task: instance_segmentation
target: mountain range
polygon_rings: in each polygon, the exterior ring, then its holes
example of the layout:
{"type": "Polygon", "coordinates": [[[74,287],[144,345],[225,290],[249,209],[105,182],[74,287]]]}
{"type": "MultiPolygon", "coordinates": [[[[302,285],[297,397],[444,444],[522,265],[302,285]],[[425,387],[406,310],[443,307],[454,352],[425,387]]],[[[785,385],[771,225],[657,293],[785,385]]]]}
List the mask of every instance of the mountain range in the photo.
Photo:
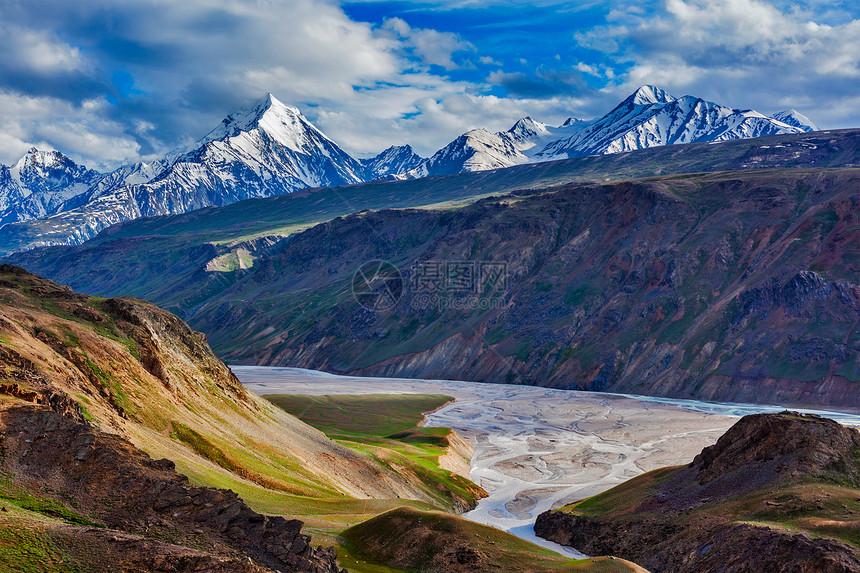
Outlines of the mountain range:
{"type": "Polygon", "coordinates": [[[0,242],[13,251],[43,246],[82,243],[113,224],[142,217],[182,213],[206,207],[227,205],[244,199],[273,196],[308,188],[343,186],[382,178],[402,179],[487,170],[558,159],[617,153],[668,144],[722,141],[767,135],[801,133],[818,129],[807,117],[791,109],[768,117],[752,110],[736,110],[687,95],[677,99],[657,87],[643,86],[603,117],[588,121],[571,118],[556,128],[527,117],[517,121],[509,131],[494,133],[481,129],[470,130],[427,158],[419,157],[409,145],[393,146],[371,159],[354,159],[301,114],[299,109],[282,103],[270,94],[254,106],[230,115],[192,146],[171,152],[158,161],[125,166],[105,175],[78,165],[60,152],[32,149],[11,168],[0,166],[0,242]]]}

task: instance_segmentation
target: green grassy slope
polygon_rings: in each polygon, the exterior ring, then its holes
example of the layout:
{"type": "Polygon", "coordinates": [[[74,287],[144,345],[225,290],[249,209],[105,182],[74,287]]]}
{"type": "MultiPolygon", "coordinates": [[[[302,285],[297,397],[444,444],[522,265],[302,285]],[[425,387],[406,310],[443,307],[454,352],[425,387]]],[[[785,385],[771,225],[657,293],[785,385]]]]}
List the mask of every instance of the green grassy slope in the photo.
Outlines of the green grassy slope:
{"type": "Polygon", "coordinates": [[[617,572],[638,570],[633,566],[621,560],[602,558],[576,561],[564,558],[556,553],[520,539],[505,532],[440,512],[422,512],[403,507],[393,510],[350,528],[343,532],[347,547],[353,552],[354,558],[387,565],[401,570],[418,572],[442,570],[456,572],[515,571],[525,573],[543,573],[573,571],[617,572]]]}
{"type": "Polygon", "coordinates": [[[269,395],[264,397],[273,403],[308,424],[324,432],[339,443],[365,454],[423,489],[439,508],[461,511],[474,506],[477,500],[487,494],[466,478],[439,467],[439,458],[448,452],[451,430],[446,428],[418,427],[425,413],[435,410],[452,401],[449,396],[412,394],[392,395],[371,395],[336,395],[318,396],[296,395],[269,395]]]}

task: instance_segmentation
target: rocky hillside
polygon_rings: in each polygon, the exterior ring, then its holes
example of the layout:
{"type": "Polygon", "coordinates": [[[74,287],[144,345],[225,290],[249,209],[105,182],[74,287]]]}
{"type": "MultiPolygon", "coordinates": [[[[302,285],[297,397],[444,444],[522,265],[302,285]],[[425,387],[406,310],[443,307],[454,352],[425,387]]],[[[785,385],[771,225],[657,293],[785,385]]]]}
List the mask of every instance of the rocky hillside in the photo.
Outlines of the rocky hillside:
{"type": "Polygon", "coordinates": [[[65,394],[82,407],[91,421],[106,430],[123,436],[152,455],[175,454],[178,445],[184,445],[187,455],[181,465],[196,472],[228,471],[252,483],[304,494],[339,492],[358,497],[411,497],[411,487],[380,474],[377,466],[352,450],[338,446],[324,435],[245,390],[229,369],[211,352],[204,335],[194,332],[176,317],[151,304],[133,299],[98,299],[82,295],[11,266],[0,266],[0,359],[5,367],[5,378],[35,392],[46,388],[65,394]]]}
{"type": "MultiPolygon", "coordinates": [[[[364,499],[431,500],[423,488],[358,452],[340,445],[247,390],[212,352],[205,339],[176,317],[148,303],[132,299],[90,298],[6,264],[0,267],[0,422],[2,443],[0,497],[10,502],[13,515],[0,515],[0,525],[42,540],[59,538],[84,567],[90,558],[110,561],[116,556],[109,542],[114,536],[128,545],[134,570],[182,571],[213,570],[236,571],[337,571],[332,551],[311,550],[309,538],[301,533],[302,522],[260,515],[229,490],[199,487],[211,483],[242,492],[244,497],[279,514],[291,515],[291,504],[312,499],[364,499]],[[95,544],[109,545],[90,557],[80,546],[89,535],[95,544]],[[78,531],[75,525],[107,525],[104,531],[78,531]],[[248,555],[260,566],[249,567],[248,555]],[[161,547],[166,539],[177,547],[161,547]]],[[[0,550],[0,564],[10,555],[0,550]]]]}
{"type": "Polygon", "coordinates": [[[860,379],[860,342],[856,328],[860,315],[860,277],[857,273],[858,175],[855,171],[812,171],[697,176],[603,185],[576,185],[481,202],[453,211],[387,211],[363,213],[316,227],[294,237],[257,263],[249,276],[199,306],[192,322],[210,336],[219,352],[229,360],[389,376],[466,379],[745,402],[762,400],[794,404],[860,405],[855,386],[860,379]],[[358,261],[392,260],[405,278],[403,295],[392,309],[373,312],[361,307],[349,290],[358,261]],[[460,289],[426,284],[427,265],[435,261],[460,262],[477,277],[484,264],[503,264],[505,284],[473,285],[460,289]]]}
{"type": "MultiPolygon", "coordinates": [[[[311,571],[321,573],[338,573],[333,551],[311,548],[310,537],[301,533],[302,522],[277,517],[270,518],[253,511],[232,491],[191,486],[168,459],[154,460],[125,439],[106,432],[88,421],[83,409],[64,395],[47,390],[40,392],[24,392],[18,384],[0,385],[0,417],[3,452],[1,466],[5,479],[0,495],[5,503],[18,508],[21,514],[0,516],[0,531],[22,535],[22,531],[61,540],[71,558],[70,567],[83,567],[88,570],[181,571],[311,571]],[[56,518],[40,523],[22,510],[29,510],[56,518]]],[[[0,563],[15,568],[27,565],[25,559],[11,564],[9,552],[0,550],[0,563]]]]}
{"type": "Polygon", "coordinates": [[[860,572],[860,541],[857,537],[860,484],[860,433],[818,416],[785,413],[748,416],[740,420],[716,444],[705,449],[689,466],[656,470],[599,495],[539,517],[534,529],[539,535],[589,553],[610,552],[633,561],[654,572],[712,572],[730,570],[738,572],[860,572]]]}

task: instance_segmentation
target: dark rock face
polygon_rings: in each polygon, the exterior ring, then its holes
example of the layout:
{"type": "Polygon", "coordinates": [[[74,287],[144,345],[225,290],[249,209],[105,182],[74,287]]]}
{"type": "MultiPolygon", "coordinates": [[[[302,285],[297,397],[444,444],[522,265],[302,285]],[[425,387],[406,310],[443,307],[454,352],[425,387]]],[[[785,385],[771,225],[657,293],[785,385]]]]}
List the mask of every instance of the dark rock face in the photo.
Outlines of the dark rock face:
{"type": "Polygon", "coordinates": [[[855,573],[860,571],[860,559],[855,549],[841,542],[829,540],[814,540],[805,534],[788,534],[768,528],[706,520],[687,523],[682,527],[671,527],[654,520],[639,520],[629,523],[598,524],[588,519],[558,512],[548,512],[539,516],[535,525],[537,535],[564,545],[572,546],[588,554],[613,554],[635,562],[653,573],[702,573],[731,571],[737,573],[855,573]]]}
{"type": "MultiPolygon", "coordinates": [[[[333,549],[311,548],[310,537],[301,533],[301,521],[261,515],[252,510],[232,491],[191,486],[186,477],[176,472],[172,461],[152,459],[124,439],[104,432],[83,420],[67,415],[68,403],[61,397],[38,397],[32,405],[22,404],[8,406],[0,410],[2,463],[3,470],[15,476],[18,483],[38,489],[61,492],[87,511],[89,517],[112,528],[143,537],[155,537],[167,533],[181,544],[206,547],[204,554],[188,557],[165,556],[165,561],[180,560],[164,571],[196,571],[193,563],[212,563],[206,554],[234,556],[237,549],[273,570],[321,573],[338,573],[333,549]]],[[[212,570],[237,571],[253,570],[242,564],[239,568],[226,566],[212,570]]],[[[145,545],[146,541],[135,537],[127,542],[145,545]]]]}
{"type": "Polygon", "coordinates": [[[860,488],[860,465],[857,457],[860,453],[860,433],[831,420],[817,416],[785,412],[777,416],[761,414],[744,417],[724,434],[715,445],[705,448],[690,465],[690,470],[696,471],[696,482],[701,486],[714,483],[729,482],[745,483],[750,489],[754,485],[749,475],[753,466],[759,483],[803,476],[817,476],[829,471],[838,472],[841,480],[860,488]]]}
{"type": "Polygon", "coordinates": [[[811,538],[806,532],[794,534],[771,528],[735,522],[726,515],[730,502],[742,496],[775,487],[820,480],[860,489],[860,432],[831,420],[811,415],[785,412],[746,416],[726,432],[715,445],[706,448],[686,467],[675,470],[669,478],[630,503],[629,507],[614,507],[603,517],[552,510],[539,515],[534,530],[540,536],[590,554],[611,554],[631,560],[654,572],[817,572],[839,573],[860,572],[860,553],[856,548],[836,540],[811,538]]]}

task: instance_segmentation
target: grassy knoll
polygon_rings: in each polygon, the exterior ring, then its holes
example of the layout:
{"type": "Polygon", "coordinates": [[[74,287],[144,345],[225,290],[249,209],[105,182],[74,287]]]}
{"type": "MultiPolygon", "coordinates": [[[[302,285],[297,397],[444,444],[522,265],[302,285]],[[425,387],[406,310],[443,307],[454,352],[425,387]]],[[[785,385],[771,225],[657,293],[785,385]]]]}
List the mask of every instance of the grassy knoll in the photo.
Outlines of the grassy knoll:
{"type": "Polygon", "coordinates": [[[89,521],[64,506],[61,510],[55,500],[43,499],[10,488],[8,480],[4,480],[0,514],[0,571],[7,573],[82,573],[96,570],[86,556],[88,549],[75,544],[72,540],[56,534],[57,530],[66,527],[72,529],[78,524],[93,525],[89,521]]]}
{"type": "Polygon", "coordinates": [[[76,560],[70,560],[66,551],[41,528],[37,526],[32,520],[20,519],[14,521],[3,519],[0,522],[0,570],[9,573],[77,573],[85,571],[76,560]]]}
{"type": "Polygon", "coordinates": [[[7,512],[10,507],[16,507],[27,512],[33,512],[48,517],[58,518],[68,522],[87,526],[104,527],[103,525],[91,520],[66,504],[50,497],[37,495],[16,484],[11,477],[5,476],[0,479],[0,502],[7,512]]]}
{"type": "Polygon", "coordinates": [[[371,394],[367,395],[326,395],[322,396],[300,395],[270,395],[265,397],[276,405],[310,425],[330,435],[347,435],[351,434],[383,437],[414,429],[424,419],[424,413],[435,410],[452,401],[451,397],[443,395],[407,394],[371,394]]]}
{"type": "Polygon", "coordinates": [[[796,532],[804,532],[815,538],[827,538],[836,539],[860,549],[860,500],[857,489],[822,481],[807,480],[786,486],[766,489],[723,503],[716,507],[704,509],[728,515],[736,521],[758,524],[796,532]]]}
{"type": "Polygon", "coordinates": [[[656,487],[668,480],[679,466],[656,469],[624,482],[605,492],[576,502],[564,507],[559,510],[581,516],[601,518],[613,517],[636,506],[650,496],[654,495],[656,487]]]}
{"type": "Polygon", "coordinates": [[[274,395],[266,396],[270,401],[344,445],[367,454],[382,465],[396,472],[421,488],[438,508],[460,510],[472,505],[483,492],[468,479],[439,468],[438,459],[447,452],[450,429],[418,427],[426,413],[437,409],[453,400],[450,396],[414,394],[392,395],[372,394],[368,395],[274,395]]]}
{"type": "Polygon", "coordinates": [[[632,570],[624,561],[611,559],[593,559],[573,561],[500,530],[469,521],[443,512],[424,512],[401,507],[345,530],[343,536],[355,560],[364,557],[368,561],[381,561],[406,571],[441,570],[476,572],[494,570],[542,573],[569,571],[611,572],[632,570]]]}

